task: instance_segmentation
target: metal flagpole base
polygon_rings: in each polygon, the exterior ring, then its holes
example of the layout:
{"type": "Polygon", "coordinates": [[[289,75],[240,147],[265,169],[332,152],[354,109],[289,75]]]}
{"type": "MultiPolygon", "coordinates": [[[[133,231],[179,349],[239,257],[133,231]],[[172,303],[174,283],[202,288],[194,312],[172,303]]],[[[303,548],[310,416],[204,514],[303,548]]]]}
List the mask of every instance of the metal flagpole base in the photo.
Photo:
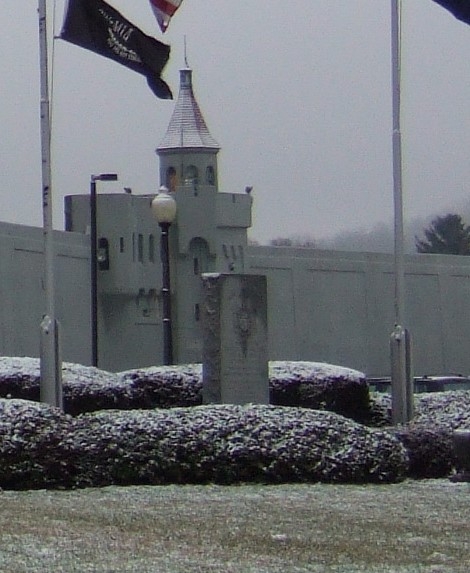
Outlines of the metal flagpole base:
{"type": "Polygon", "coordinates": [[[392,423],[395,425],[408,423],[413,418],[414,404],[414,382],[412,373],[411,350],[411,338],[408,330],[397,325],[390,338],[392,386],[392,423]]]}
{"type": "Polygon", "coordinates": [[[52,319],[46,315],[42,321],[40,327],[40,396],[41,402],[63,409],[62,382],[62,363],[60,353],[60,339],[59,324],[57,320],[52,319]]]}

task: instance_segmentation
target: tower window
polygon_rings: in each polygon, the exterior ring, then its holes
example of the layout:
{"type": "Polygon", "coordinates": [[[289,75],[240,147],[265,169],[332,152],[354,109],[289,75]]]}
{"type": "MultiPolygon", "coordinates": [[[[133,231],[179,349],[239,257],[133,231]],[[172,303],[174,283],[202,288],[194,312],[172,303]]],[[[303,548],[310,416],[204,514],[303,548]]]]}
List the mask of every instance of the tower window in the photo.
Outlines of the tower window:
{"type": "Polygon", "coordinates": [[[139,262],[143,262],[144,244],[143,236],[144,235],[140,234],[138,236],[138,260],[139,262]]]}
{"type": "Polygon", "coordinates": [[[194,165],[190,165],[186,167],[185,174],[185,183],[187,184],[191,184],[196,185],[198,182],[198,170],[196,166],[194,165]]]}
{"type": "Polygon", "coordinates": [[[215,174],[214,167],[210,165],[206,167],[206,180],[209,185],[214,185],[215,183],[215,174]]]}
{"type": "Polygon", "coordinates": [[[119,251],[120,253],[124,253],[124,237],[120,237],[119,242],[119,251]]]}
{"type": "Polygon", "coordinates": [[[193,260],[193,269],[194,275],[198,275],[199,273],[199,259],[196,257],[194,257],[193,260]]]}
{"type": "Polygon", "coordinates": [[[153,263],[155,260],[155,241],[154,236],[155,235],[151,234],[149,236],[149,261],[153,263]]]}
{"type": "Polygon", "coordinates": [[[174,167],[170,166],[167,170],[166,177],[166,185],[170,192],[175,192],[176,190],[177,180],[176,171],[174,167]]]}

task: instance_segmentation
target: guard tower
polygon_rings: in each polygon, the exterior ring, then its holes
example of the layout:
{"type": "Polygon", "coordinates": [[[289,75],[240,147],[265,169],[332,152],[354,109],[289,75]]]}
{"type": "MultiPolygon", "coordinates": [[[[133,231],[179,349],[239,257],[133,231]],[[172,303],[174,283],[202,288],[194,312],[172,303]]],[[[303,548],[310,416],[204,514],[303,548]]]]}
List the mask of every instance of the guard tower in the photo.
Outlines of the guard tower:
{"type": "MultiPolygon", "coordinates": [[[[165,136],[156,151],[160,162],[160,184],[168,187],[177,202],[177,215],[169,233],[174,360],[178,363],[200,362],[202,357],[202,331],[200,322],[201,274],[207,272],[244,272],[248,229],[251,225],[252,197],[246,193],[221,193],[218,189],[218,170],[217,157],[220,147],[210,133],[193,92],[192,70],[186,67],[180,71],[180,86],[178,98],[165,136]]],[[[150,208],[154,194],[98,193],[97,198],[97,228],[98,246],[105,246],[104,253],[100,252],[97,275],[98,291],[98,364],[103,369],[118,370],[161,364],[163,358],[162,337],[161,265],[159,255],[159,230],[150,208]]],[[[65,197],[66,230],[85,233],[90,231],[90,199],[88,194],[65,197]]]]}
{"type": "Polygon", "coordinates": [[[252,199],[248,193],[220,193],[218,189],[218,166],[217,157],[220,147],[210,133],[194,94],[191,68],[180,69],[180,85],[178,98],[166,134],[156,151],[160,161],[160,181],[173,193],[177,203],[177,213],[176,222],[170,230],[170,240],[172,244],[172,257],[175,269],[172,279],[175,293],[173,297],[176,320],[177,355],[180,362],[200,361],[202,348],[201,333],[199,322],[200,308],[201,274],[207,272],[232,272],[243,273],[245,269],[245,254],[247,243],[247,230],[251,225],[251,213],[252,199]]]}

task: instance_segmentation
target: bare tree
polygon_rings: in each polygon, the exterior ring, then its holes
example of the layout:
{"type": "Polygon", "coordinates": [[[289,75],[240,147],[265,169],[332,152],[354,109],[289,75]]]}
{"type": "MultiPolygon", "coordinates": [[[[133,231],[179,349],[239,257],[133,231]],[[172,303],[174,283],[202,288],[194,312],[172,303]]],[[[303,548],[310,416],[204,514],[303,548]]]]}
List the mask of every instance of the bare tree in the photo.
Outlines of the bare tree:
{"type": "Polygon", "coordinates": [[[269,244],[270,246],[289,247],[315,248],[317,247],[315,240],[307,235],[300,235],[298,236],[284,237],[280,237],[270,240],[269,244]]]}

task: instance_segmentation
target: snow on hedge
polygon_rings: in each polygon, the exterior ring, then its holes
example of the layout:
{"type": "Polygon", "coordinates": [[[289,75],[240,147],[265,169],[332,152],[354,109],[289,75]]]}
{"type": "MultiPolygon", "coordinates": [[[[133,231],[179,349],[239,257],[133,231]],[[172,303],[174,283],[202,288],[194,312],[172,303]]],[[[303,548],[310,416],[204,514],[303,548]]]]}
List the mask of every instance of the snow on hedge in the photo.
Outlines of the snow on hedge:
{"type": "MultiPolygon", "coordinates": [[[[63,363],[63,390],[65,411],[74,415],[85,412],[105,409],[168,408],[181,406],[194,406],[202,404],[202,364],[194,364],[141,368],[114,374],[93,368],[67,363],[63,363]]],[[[315,362],[273,362],[269,363],[270,402],[275,405],[298,406],[332,411],[362,422],[367,418],[369,410],[369,394],[364,374],[351,369],[315,362]]],[[[6,397],[39,400],[39,360],[30,358],[2,358],[0,362],[0,397],[6,397]]]]}
{"type": "Polygon", "coordinates": [[[167,411],[125,412],[100,412],[80,417],[87,424],[82,443],[87,440],[96,444],[113,444],[106,465],[114,480],[120,478],[119,472],[124,469],[123,480],[136,468],[139,478],[147,483],[188,482],[206,482],[229,483],[246,481],[290,482],[295,481],[360,482],[384,482],[395,481],[403,477],[406,469],[406,453],[400,443],[387,433],[370,429],[331,413],[284,407],[218,405],[189,408],[178,408],[167,411]],[[125,457],[113,457],[115,452],[128,451],[125,457]]]}
{"type": "Polygon", "coordinates": [[[7,489],[18,489],[44,487],[53,487],[71,481],[64,479],[67,472],[67,465],[63,450],[62,440],[72,432],[73,426],[73,418],[64,414],[60,410],[35,402],[15,399],[9,400],[0,399],[0,487],[7,489]]]}
{"type": "MultiPolygon", "coordinates": [[[[64,399],[66,411],[78,417],[74,419],[39,404],[27,403],[20,407],[14,397],[39,401],[39,360],[30,358],[0,358],[0,395],[11,398],[9,405],[2,404],[0,487],[14,487],[17,481],[23,487],[33,487],[69,486],[101,483],[99,475],[107,476],[104,483],[114,480],[125,482],[126,474],[137,480],[147,479],[151,466],[159,467],[152,479],[161,481],[186,479],[192,471],[198,477],[198,464],[179,441],[182,423],[174,421],[180,416],[176,411],[118,412],[113,410],[159,409],[185,408],[184,415],[190,422],[201,404],[202,368],[200,364],[138,369],[117,374],[69,363],[63,363],[64,399]],[[138,453],[145,450],[146,428],[154,428],[156,423],[169,424],[178,429],[173,445],[192,470],[170,465],[171,469],[163,471],[166,466],[160,462],[155,466],[155,459],[161,459],[159,446],[155,451],[157,457],[140,465],[138,453]],[[130,439],[129,448],[114,433],[115,423],[118,427],[125,418],[128,427],[139,426],[139,437],[135,443],[132,432],[125,434],[130,439]],[[120,456],[111,455],[115,443],[120,443],[120,456]],[[111,411],[85,416],[79,414],[105,409],[111,411]],[[108,460],[105,470],[100,459],[108,460]]],[[[391,427],[391,396],[382,394],[369,394],[364,375],[357,371],[321,363],[307,362],[269,362],[269,377],[271,403],[298,412],[299,423],[310,414],[309,423],[313,423],[312,440],[317,433],[321,414],[310,409],[331,410],[372,427],[381,427],[405,446],[409,458],[408,475],[412,477],[443,477],[449,475],[456,463],[452,441],[452,431],[458,428],[470,428],[470,391],[463,391],[416,395],[414,421],[406,426],[397,428],[391,427]],[[311,413],[299,411],[298,406],[309,409],[311,413]]],[[[223,467],[215,465],[213,470],[220,480],[244,479],[244,470],[229,470],[233,461],[223,467]]],[[[277,467],[278,477],[284,475],[275,464],[270,466],[262,457],[258,470],[245,470],[257,479],[282,479],[269,474],[271,467],[277,467]]],[[[214,423],[228,415],[228,411],[212,406],[210,410],[203,409],[214,423]]],[[[333,434],[325,436],[327,448],[340,418],[335,416],[330,419],[333,434]]],[[[334,473],[322,472],[319,480],[332,480],[334,473]]],[[[293,468],[291,479],[317,479],[314,472],[307,478],[296,478],[293,468]]],[[[258,465],[248,455],[248,469],[258,465]]],[[[340,480],[349,474],[343,467],[340,480]]],[[[253,439],[246,434],[242,443],[253,439]]],[[[272,415],[279,419],[282,408],[277,413],[272,415]]],[[[236,415],[246,417],[243,409],[236,415]]],[[[356,430],[350,434],[355,439],[358,435],[356,430]]],[[[264,413],[266,423],[271,422],[264,413]]]]}
{"type": "MultiPolygon", "coordinates": [[[[312,362],[270,361],[268,365],[270,403],[274,405],[299,406],[332,411],[360,421],[367,417],[369,406],[369,395],[365,375],[359,371],[323,363],[312,362]]],[[[152,367],[130,370],[118,374],[122,379],[131,381],[135,389],[146,393],[152,407],[168,407],[198,405],[202,403],[202,364],[191,364],[189,365],[152,367]]]]}
{"type": "Polygon", "coordinates": [[[319,379],[346,379],[355,383],[359,383],[363,380],[365,376],[362,372],[352,369],[326,363],[302,361],[269,361],[269,377],[272,379],[287,379],[294,378],[306,380],[319,379]]]}
{"type": "Polygon", "coordinates": [[[434,478],[448,476],[458,464],[454,450],[453,441],[453,431],[457,429],[470,429],[470,390],[460,390],[456,391],[415,394],[415,411],[413,419],[409,424],[394,429],[391,425],[391,395],[371,393],[371,408],[370,425],[386,427],[405,445],[409,455],[409,462],[408,475],[414,478],[434,478]]]}
{"type": "MultiPolygon", "coordinates": [[[[294,380],[324,380],[344,379],[355,383],[359,383],[363,381],[365,376],[362,372],[355,370],[325,363],[298,361],[268,361],[268,375],[271,380],[285,379],[294,380]]],[[[187,376],[202,379],[202,364],[192,364],[165,366],[156,366],[125,371],[117,375],[126,378],[133,378],[145,375],[152,376],[175,375],[179,374],[183,376],[187,376]]]]}
{"type": "MultiPolygon", "coordinates": [[[[470,429],[470,390],[459,390],[454,391],[414,394],[414,416],[410,426],[417,428],[438,428],[451,432],[457,429],[470,429]]],[[[370,399],[372,416],[375,420],[377,426],[391,425],[391,395],[383,393],[371,393],[370,399]]]]}
{"type": "Polygon", "coordinates": [[[415,400],[415,416],[404,434],[397,436],[403,443],[410,453],[410,463],[409,472],[412,477],[442,477],[448,475],[454,468],[459,466],[454,449],[453,438],[453,431],[457,429],[465,429],[470,430],[470,390],[454,391],[416,395],[415,400]]]}
{"type": "Polygon", "coordinates": [[[371,429],[332,413],[287,407],[218,405],[160,410],[105,411],[86,414],[73,418],[45,405],[19,400],[0,400],[0,488],[99,486],[114,484],[215,483],[233,483],[250,481],[273,482],[394,482],[402,479],[406,473],[407,454],[400,442],[387,432],[371,429]]]}
{"type": "MultiPolygon", "coordinates": [[[[128,384],[126,384],[116,375],[99,369],[66,362],[62,362],[62,371],[64,402],[75,412],[81,412],[83,407],[87,411],[89,402],[94,403],[93,409],[104,407],[116,407],[118,400],[123,402],[130,397],[128,384]]],[[[0,397],[18,398],[38,401],[40,397],[40,362],[38,358],[18,357],[0,357],[0,397]]]]}
{"type": "Polygon", "coordinates": [[[194,406],[202,404],[202,364],[186,364],[184,365],[158,366],[129,370],[117,374],[120,381],[130,385],[135,396],[142,405],[141,407],[157,408],[169,408],[183,406],[194,406]]]}
{"type": "Polygon", "coordinates": [[[412,424],[416,426],[436,427],[445,428],[450,431],[458,429],[466,429],[470,430],[470,390],[460,390],[454,391],[416,395],[415,406],[415,416],[412,424]]]}
{"type": "MultiPolygon", "coordinates": [[[[40,360],[37,358],[23,357],[0,357],[0,380],[7,380],[18,381],[27,379],[33,382],[39,382],[40,376],[40,360]]],[[[62,375],[64,383],[69,384],[90,384],[109,385],[115,383],[118,378],[115,374],[98,369],[99,368],[84,366],[74,363],[62,362],[62,375]]]]}

